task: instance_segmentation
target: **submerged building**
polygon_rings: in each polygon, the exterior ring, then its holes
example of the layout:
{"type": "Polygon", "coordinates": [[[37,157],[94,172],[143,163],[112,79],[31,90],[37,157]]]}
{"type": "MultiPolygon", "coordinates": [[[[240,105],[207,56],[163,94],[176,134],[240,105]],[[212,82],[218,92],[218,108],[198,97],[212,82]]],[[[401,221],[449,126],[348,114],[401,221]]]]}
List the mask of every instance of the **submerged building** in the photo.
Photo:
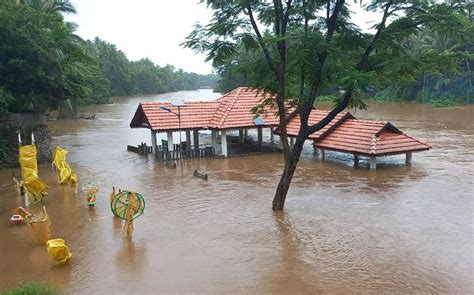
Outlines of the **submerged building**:
{"type": "MultiPolygon", "coordinates": [[[[240,87],[213,101],[186,102],[182,105],[176,106],[166,102],[140,103],[130,124],[130,128],[146,128],[151,130],[152,145],[150,152],[155,154],[159,152],[174,153],[173,158],[201,155],[217,155],[225,157],[229,156],[228,141],[228,133],[235,130],[239,131],[238,142],[243,144],[245,135],[249,129],[257,129],[257,147],[263,147],[263,129],[269,129],[273,143],[273,134],[278,134],[279,119],[274,108],[269,104],[265,103],[274,98],[270,94],[250,88],[240,87]],[[212,153],[203,153],[199,143],[199,130],[211,130],[211,137],[212,153]],[[179,144],[177,149],[173,141],[173,132],[185,132],[185,148],[181,149],[183,143],[179,144]],[[156,137],[156,133],[167,133],[167,146],[158,146],[156,137]],[[261,106],[257,116],[253,110],[256,106],[261,106]],[[220,150],[218,154],[218,137],[220,137],[220,150]],[[178,148],[180,155],[175,152],[178,148]]],[[[422,151],[429,150],[431,146],[402,132],[389,122],[366,120],[358,120],[350,112],[341,112],[327,126],[309,136],[308,140],[312,140],[314,147],[323,160],[326,150],[337,151],[354,155],[354,161],[357,166],[360,157],[369,157],[370,169],[375,169],[377,157],[405,154],[407,164],[411,163],[412,153],[422,151]]],[[[297,135],[300,125],[300,115],[289,106],[289,114],[287,126],[287,131],[291,144],[297,135]]],[[[327,115],[328,111],[313,109],[310,115],[309,124],[316,124],[327,115]]]]}

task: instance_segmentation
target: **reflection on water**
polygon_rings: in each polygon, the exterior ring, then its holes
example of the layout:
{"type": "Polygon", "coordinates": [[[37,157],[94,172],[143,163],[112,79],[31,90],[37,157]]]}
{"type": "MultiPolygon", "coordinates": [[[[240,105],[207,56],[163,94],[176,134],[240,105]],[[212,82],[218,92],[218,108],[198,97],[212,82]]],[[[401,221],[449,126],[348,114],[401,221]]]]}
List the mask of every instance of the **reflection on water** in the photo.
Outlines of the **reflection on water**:
{"type": "Polygon", "coordinates": [[[53,236],[65,239],[73,254],[72,262],[68,267],[54,268],[45,248],[31,243],[26,227],[14,227],[7,224],[11,210],[22,203],[10,181],[11,170],[0,171],[0,240],[0,289],[10,287],[22,280],[44,280],[63,287],[71,294],[236,293],[273,294],[322,293],[392,293],[473,292],[473,165],[474,132],[472,126],[473,108],[436,109],[419,105],[373,104],[367,112],[356,112],[357,117],[390,121],[406,133],[429,141],[434,146],[432,151],[413,155],[413,166],[405,166],[403,157],[381,158],[375,173],[367,169],[368,163],[362,160],[359,167],[353,168],[352,157],[336,153],[327,153],[327,162],[316,159],[309,144],[305,149],[288,196],[285,212],[271,212],[271,201],[283,164],[280,153],[225,159],[195,159],[185,162],[182,168],[171,169],[144,157],[126,152],[126,145],[151,140],[148,130],[132,130],[127,126],[139,102],[182,98],[211,99],[219,96],[208,91],[167,94],[155,97],[119,99],[115,104],[91,107],[85,110],[97,113],[97,120],[71,120],[51,122],[54,141],[70,150],[70,162],[82,183],[93,182],[100,186],[95,208],[88,208],[84,191],[56,185],[56,177],[49,166],[42,166],[39,173],[51,187],[46,203],[51,220],[53,236]],[[146,198],[146,212],[134,222],[135,229],[132,241],[122,239],[122,221],[112,217],[108,201],[112,187],[140,191],[146,198]],[[191,176],[194,169],[210,174],[207,182],[191,176]]]}

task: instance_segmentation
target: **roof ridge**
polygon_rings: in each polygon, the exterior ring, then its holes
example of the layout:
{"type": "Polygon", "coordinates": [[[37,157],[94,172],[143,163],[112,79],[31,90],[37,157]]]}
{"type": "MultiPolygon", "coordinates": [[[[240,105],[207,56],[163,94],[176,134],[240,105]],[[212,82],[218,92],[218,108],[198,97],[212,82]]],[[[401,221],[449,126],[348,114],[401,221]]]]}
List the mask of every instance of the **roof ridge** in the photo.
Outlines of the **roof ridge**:
{"type": "Polygon", "coordinates": [[[242,87],[240,87],[235,90],[239,90],[237,92],[231,100],[230,104],[228,104],[223,112],[224,113],[219,121],[218,125],[217,123],[217,128],[220,128],[223,124],[227,118],[229,113],[239,96],[242,90],[242,87]]]}
{"type": "Polygon", "coordinates": [[[374,154],[376,153],[377,145],[377,139],[376,135],[373,135],[371,139],[370,145],[369,146],[369,150],[370,154],[374,154]]]}

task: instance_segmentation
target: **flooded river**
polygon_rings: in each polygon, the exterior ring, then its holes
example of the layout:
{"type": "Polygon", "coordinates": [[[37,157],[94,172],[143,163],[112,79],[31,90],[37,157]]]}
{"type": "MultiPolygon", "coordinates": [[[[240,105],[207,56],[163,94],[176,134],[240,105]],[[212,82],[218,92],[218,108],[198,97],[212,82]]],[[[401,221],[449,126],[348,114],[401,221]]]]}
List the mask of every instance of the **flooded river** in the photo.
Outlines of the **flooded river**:
{"type": "Polygon", "coordinates": [[[474,107],[440,109],[414,104],[372,103],[368,111],[354,113],[356,117],[391,121],[404,132],[429,142],[433,147],[432,151],[414,154],[412,166],[404,166],[404,156],[382,159],[375,172],[368,171],[366,160],[356,169],[350,156],[327,152],[327,161],[323,162],[315,158],[310,146],[305,150],[291,187],[283,214],[271,212],[271,200],[283,165],[281,153],[222,159],[198,159],[185,162],[183,168],[171,169],[144,157],[126,151],[126,146],[151,141],[148,130],[130,130],[129,123],[139,102],[180,99],[211,99],[219,96],[205,90],[147,97],[118,99],[115,104],[90,107],[84,111],[97,113],[97,120],[75,120],[50,122],[55,142],[70,150],[69,160],[81,183],[94,182],[100,186],[96,208],[88,209],[83,190],[74,195],[74,189],[56,186],[56,177],[49,166],[41,166],[40,174],[51,186],[46,204],[52,223],[53,236],[65,239],[73,254],[71,265],[54,268],[45,248],[32,243],[25,226],[9,226],[10,211],[21,203],[10,183],[11,170],[0,170],[0,290],[14,286],[20,281],[47,281],[71,294],[154,294],[193,293],[204,294],[237,293],[250,294],[385,293],[473,293],[474,263],[473,195],[474,155],[474,107]],[[145,214],[135,221],[133,240],[123,240],[121,234],[122,223],[111,216],[109,197],[112,186],[141,192],[146,200],[145,214]],[[191,176],[194,169],[210,174],[207,182],[191,176]]]}

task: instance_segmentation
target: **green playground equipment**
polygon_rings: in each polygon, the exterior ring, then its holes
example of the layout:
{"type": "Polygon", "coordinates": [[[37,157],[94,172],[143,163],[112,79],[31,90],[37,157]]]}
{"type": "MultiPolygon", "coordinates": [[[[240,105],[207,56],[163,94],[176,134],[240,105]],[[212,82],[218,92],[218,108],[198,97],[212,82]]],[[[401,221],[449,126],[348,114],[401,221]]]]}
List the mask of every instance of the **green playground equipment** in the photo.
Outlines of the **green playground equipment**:
{"type": "MultiPolygon", "coordinates": [[[[111,202],[111,210],[115,216],[120,218],[123,220],[127,220],[125,215],[129,204],[129,197],[131,193],[130,191],[122,191],[117,193],[111,202]]],[[[133,219],[137,218],[144,213],[145,206],[145,202],[143,197],[140,193],[135,193],[137,197],[139,204],[138,208],[133,212],[133,219]]]]}

